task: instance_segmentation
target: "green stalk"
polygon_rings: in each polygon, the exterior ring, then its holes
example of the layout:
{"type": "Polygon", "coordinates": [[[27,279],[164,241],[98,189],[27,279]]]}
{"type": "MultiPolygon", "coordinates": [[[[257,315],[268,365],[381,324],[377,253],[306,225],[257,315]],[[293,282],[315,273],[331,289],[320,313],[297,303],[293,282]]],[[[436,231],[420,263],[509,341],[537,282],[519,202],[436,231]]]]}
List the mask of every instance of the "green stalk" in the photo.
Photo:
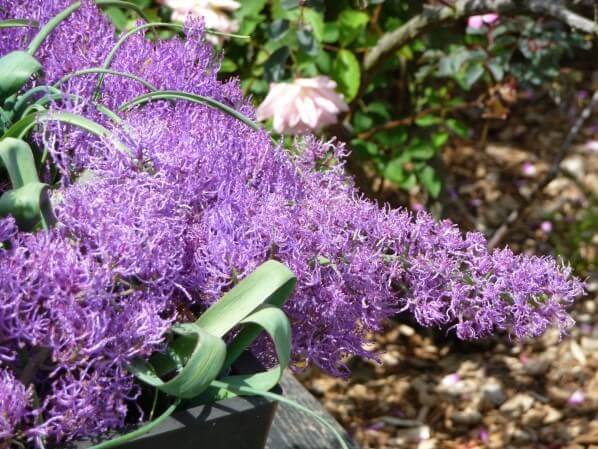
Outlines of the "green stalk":
{"type": "Polygon", "coordinates": [[[254,130],[258,131],[262,128],[248,117],[232,108],[212,98],[180,91],[170,91],[166,90],[148,93],[135,98],[120,106],[118,111],[125,111],[135,106],[144,104],[152,101],[163,100],[184,100],[195,103],[202,104],[221,111],[236,118],[254,130]]]}
{"type": "MultiPolygon", "coordinates": [[[[109,68],[117,52],[126,41],[130,37],[134,34],[145,29],[152,28],[154,29],[158,27],[170,28],[179,31],[184,31],[183,25],[174,23],[153,22],[140,25],[133,28],[121,36],[120,38],[107,55],[102,65],[102,69],[106,70],[109,68]]],[[[104,78],[104,74],[100,74],[97,83],[93,98],[97,100],[100,94],[104,78]]]]}
{"type": "Polygon", "coordinates": [[[31,26],[34,27],[38,27],[39,23],[38,22],[26,19],[10,19],[6,20],[0,21],[0,29],[5,28],[23,27],[27,27],[31,26]]]}
{"type": "Polygon", "coordinates": [[[117,71],[113,70],[103,67],[98,67],[96,68],[92,68],[75,71],[68,74],[53,84],[54,87],[57,87],[70,79],[74,77],[80,76],[88,74],[108,74],[122,77],[131,79],[137,81],[149,90],[154,91],[159,89],[153,85],[142,78],[130,73],[117,71]]]}
{"type": "Polygon", "coordinates": [[[181,404],[181,399],[176,399],[175,401],[164,413],[154,420],[131,432],[121,436],[98,444],[88,449],[107,449],[119,446],[143,435],[147,433],[167,419],[177,408],[181,404]]]}
{"type": "Polygon", "coordinates": [[[28,100],[36,94],[41,92],[44,93],[51,92],[55,94],[61,94],[60,90],[52,86],[47,86],[38,86],[31,89],[19,96],[16,101],[14,105],[13,110],[16,112],[17,116],[20,115],[19,112],[25,105],[28,100]]]}

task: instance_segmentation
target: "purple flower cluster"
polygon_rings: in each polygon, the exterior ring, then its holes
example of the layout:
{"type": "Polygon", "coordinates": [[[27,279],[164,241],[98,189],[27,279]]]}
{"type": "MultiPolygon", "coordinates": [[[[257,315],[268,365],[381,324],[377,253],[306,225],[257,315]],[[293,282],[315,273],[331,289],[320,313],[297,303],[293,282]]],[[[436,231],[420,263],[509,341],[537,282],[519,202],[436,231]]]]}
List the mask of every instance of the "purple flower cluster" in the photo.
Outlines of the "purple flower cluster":
{"type": "MultiPolygon", "coordinates": [[[[424,326],[454,327],[459,338],[474,340],[501,331],[518,338],[540,335],[548,326],[557,325],[564,332],[572,323],[565,309],[583,292],[583,285],[552,259],[515,255],[508,250],[487,251],[485,238],[477,233],[462,235],[451,222],[433,220],[426,212],[415,215],[379,206],[359,196],[343,169],[344,145],[307,138],[296,141],[292,152],[273,146],[267,133],[254,131],[232,117],[203,105],[164,101],[146,104],[121,114],[122,123],[117,125],[95,108],[93,97],[98,75],[71,78],[61,89],[82,97],[79,101],[57,102],[52,109],[80,113],[109,127],[131,150],[133,157],[120,153],[112,142],[55,122],[39,128],[33,139],[46,147],[63,177],[52,198],[60,224],[52,231],[33,234],[17,233],[12,219],[0,220],[0,307],[0,437],[9,439],[23,416],[43,417],[19,433],[34,447],[40,440],[62,441],[120,426],[138,392],[125,367],[130,358],[158,349],[173,319],[190,320],[269,257],[285,262],[298,276],[298,288],[285,308],[294,328],[293,347],[295,360],[315,364],[332,373],[344,375],[343,360],[348,355],[372,356],[364,347],[367,333],[379,329],[384,319],[406,309],[424,326]],[[34,408],[24,385],[15,382],[12,373],[25,373],[31,362],[42,358],[31,382],[40,403],[34,408]],[[21,408],[8,401],[5,391],[12,391],[21,408]]],[[[218,82],[218,59],[204,42],[202,25],[190,23],[186,37],[152,44],[141,32],[131,37],[117,52],[111,68],[140,76],[161,89],[181,90],[212,97],[248,115],[255,114],[235,81],[218,82]]],[[[112,26],[90,0],[55,31],[38,52],[45,71],[33,84],[50,84],[73,70],[99,66],[117,40],[112,26]]],[[[0,0],[0,18],[30,18],[43,23],[71,2],[67,0],[0,0]]],[[[138,81],[107,75],[98,101],[112,110],[147,90],[138,81]]],[[[34,33],[27,29],[0,30],[0,54],[26,46],[34,33]]]]}

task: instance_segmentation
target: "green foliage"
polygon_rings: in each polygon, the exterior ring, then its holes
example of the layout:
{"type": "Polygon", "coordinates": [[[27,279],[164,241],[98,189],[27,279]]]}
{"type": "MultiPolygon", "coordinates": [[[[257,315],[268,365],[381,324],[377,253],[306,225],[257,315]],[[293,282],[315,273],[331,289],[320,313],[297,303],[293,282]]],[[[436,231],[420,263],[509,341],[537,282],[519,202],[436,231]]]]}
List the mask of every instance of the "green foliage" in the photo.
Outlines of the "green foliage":
{"type": "MultiPolygon", "coordinates": [[[[503,84],[514,92],[519,88],[538,88],[544,85],[557,85],[564,61],[575,52],[589,48],[591,42],[579,33],[569,31],[556,21],[527,17],[501,17],[499,22],[479,29],[467,28],[465,20],[449,28],[432,29],[402,48],[373,76],[364,75],[361,63],[364,54],[373,47],[384,33],[397,29],[422,11],[422,3],[405,0],[385,1],[340,0],[333,2],[317,0],[243,0],[233,17],[239,24],[239,33],[252,36],[248,40],[230,39],[225,41],[221,76],[239,76],[244,91],[260,103],[267,94],[269,83],[290,81],[298,77],[327,76],[336,81],[338,90],[350,105],[350,112],[344,117],[349,136],[343,136],[349,143],[354,156],[376,174],[407,190],[419,187],[432,198],[438,197],[443,186],[436,166],[440,151],[453,139],[469,139],[478,124],[464,119],[459,110],[475,107],[480,108],[488,119],[502,119],[508,114],[511,99],[495,94],[503,84]]],[[[147,1],[136,1],[137,5],[144,8],[147,15],[158,15],[164,20],[170,16],[168,9],[147,1]]],[[[118,26],[124,29],[126,21],[121,17],[114,17],[118,26]]]]}
{"type": "Polygon", "coordinates": [[[37,60],[26,52],[18,51],[14,51],[0,58],[0,100],[4,100],[21,89],[31,78],[35,74],[42,68],[37,60]]]}

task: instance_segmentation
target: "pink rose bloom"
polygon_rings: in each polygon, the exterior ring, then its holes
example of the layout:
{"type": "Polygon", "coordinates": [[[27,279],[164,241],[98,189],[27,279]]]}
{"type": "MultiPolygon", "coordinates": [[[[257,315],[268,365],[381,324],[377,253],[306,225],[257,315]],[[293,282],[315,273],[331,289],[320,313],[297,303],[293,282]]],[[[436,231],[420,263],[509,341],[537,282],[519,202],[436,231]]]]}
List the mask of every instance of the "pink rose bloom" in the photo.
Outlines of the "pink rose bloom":
{"type": "Polygon", "coordinates": [[[478,15],[469,17],[468,22],[468,26],[474,29],[478,29],[482,28],[485,24],[487,25],[491,25],[495,23],[499,20],[499,15],[492,13],[490,14],[478,15]]]}
{"type": "MultiPolygon", "coordinates": [[[[159,2],[167,6],[173,10],[172,16],[172,20],[183,22],[190,16],[196,18],[203,18],[207,29],[227,33],[235,33],[239,28],[238,22],[230,18],[230,13],[240,8],[240,3],[234,0],[159,0],[159,2]]],[[[215,44],[222,42],[223,37],[208,34],[206,38],[215,44]]]]}
{"type": "Polygon", "coordinates": [[[268,95],[256,111],[258,120],[265,120],[273,117],[273,126],[275,131],[281,134],[299,134],[314,131],[319,131],[325,126],[336,123],[341,112],[347,111],[348,107],[341,95],[336,92],[336,83],[328,77],[320,76],[313,78],[297,78],[291,83],[271,83],[268,95]]]}

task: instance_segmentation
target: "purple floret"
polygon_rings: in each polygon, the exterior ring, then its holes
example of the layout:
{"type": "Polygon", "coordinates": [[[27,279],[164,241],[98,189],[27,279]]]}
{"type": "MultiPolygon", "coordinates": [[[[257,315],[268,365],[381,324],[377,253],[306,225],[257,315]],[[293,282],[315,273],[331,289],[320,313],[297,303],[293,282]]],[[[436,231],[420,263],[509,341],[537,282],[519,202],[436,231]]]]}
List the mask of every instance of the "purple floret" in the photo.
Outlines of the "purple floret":
{"type": "MultiPolygon", "coordinates": [[[[170,325],[176,320],[190,320],[270,257],[282,261],[298,275],[297,289],[285,307],[293,325],[293,352],[295,361],[311,363],[337,375],[347,374],[343,362],[350,355],[373,356],[365,347],[368,332],[379,330],[384,319],[406,310],[422,325],[454,329],[460,339],[476,339],[500,332],[516,338],[535,337],[554,324],[564,333],[573,323],[566,310],[583,291],[583,284],[553,259],[516,255],[507,249],[488,251],[485,238],[479,233],[462,234],[452,223],[379,206],[361,197],[344,171],[345,147],[337,142],[320,142],[311,136],[297,141],[291,152],[274,145],[265,131],[255,131],[228,115],[205,106],[178,101],[150,103],[120,114],[124,122],[118,126],[92,104],[97,75],[72,78],[62,89],[83,98],[54,104],[53,110],[79,113],[114,131],[132,152],[132,157],[119,151],[111,141],[99,139],[80,129],[52,123],[34,133],[34,140],[48,149],[52,162],[63,175],[52,200],[60,223],[52,231],[33,234],[17,233],[12,219],[0,220],[0,262],[0,369],[20,367],[21,358],[32,359],[43,347],[51,350],[32,381],[40,397],[39,406],[29,412],[39,417],[24,433],[30,444],[38,447],[42,438],[55,443],[121,426],[139,391],[125,367],[134,356],[145,356],[160,348],[170,325]]],[[[182,90],[211,97],[252,117],[254,113],[236,81],[218,82],[218,60],[204,41],[202,24],[189,23],[186,38],[154,43],[138,32],[119,49],[111,68],[140,76],[161,89],[182,90]]],[[[90,1],[55,31],[38,52],[45,71],[33,84],[51,84],[70,71],[99,66],[117,40],[111,24],[90,1]]],[[[44,23],[70,1],[27,0],[0,0],[0,16],[33,19],[44,23]]],[[[107,75],[98,101],[112,110],[148,90],[138,82],[107,75]]],[[[17,48],[25,48],[35,31],[26,29],[0,29],[0,55],[17,48]]],[[[261,341],[255,351],[269,346],[261,341]]]]}
{"type": "Polygon", "coordinates": [[[10,370],[4,368],[0,368],[0,442],[10,440],[15,434],[23,423],[27,420],[30,413],[30,407],[32,400],[31,393],[14,375],[10,370]]]}

